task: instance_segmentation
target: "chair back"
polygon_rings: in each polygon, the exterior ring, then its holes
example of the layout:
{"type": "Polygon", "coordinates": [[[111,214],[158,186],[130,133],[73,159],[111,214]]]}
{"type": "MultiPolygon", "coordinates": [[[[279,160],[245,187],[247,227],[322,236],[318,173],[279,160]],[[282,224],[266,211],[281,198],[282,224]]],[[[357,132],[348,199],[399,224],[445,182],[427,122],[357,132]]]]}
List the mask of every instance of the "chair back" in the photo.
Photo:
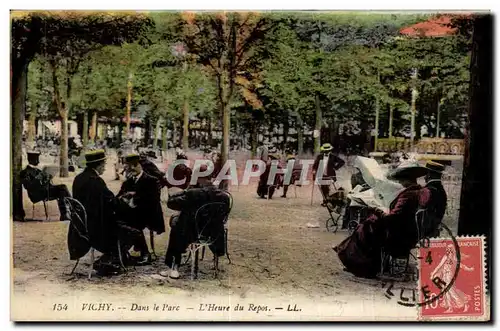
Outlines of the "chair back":
{"type": "Polygon", "coordinates": [[[222,234],[221,231],[226,223],[230,212],[231,201],[226,202],[210,202],[203,205],[196,211],[195,218],[195,224],[196,242],[213,243],[218,239],[218,236],[222,234]]]}
{"type": "Polygon", "coordinates": [[[417,244],[421,247],[428,247],[428,240],[429,230],[425,222],[426,220],[426,216],[427,210],[425,209],[418,209],[416,213],[415,214],[415,220],[417,232],[417,244]]]}
{"type": "Polygon", "coordinates": [[[67,207],[71,217],[70,225],[79,235],[83,239],[89,241],[89,238],[87,226],[87,216],[86,211],[83,205],[79,201],[71,197],[67,197],[63,199],[67,207]]]}

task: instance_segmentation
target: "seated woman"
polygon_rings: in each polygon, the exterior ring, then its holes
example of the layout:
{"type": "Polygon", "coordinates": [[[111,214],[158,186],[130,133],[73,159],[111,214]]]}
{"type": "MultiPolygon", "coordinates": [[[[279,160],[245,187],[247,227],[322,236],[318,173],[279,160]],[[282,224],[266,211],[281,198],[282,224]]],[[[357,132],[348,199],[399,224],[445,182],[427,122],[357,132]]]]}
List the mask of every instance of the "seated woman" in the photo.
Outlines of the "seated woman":
{"type": "Polygon", "coordinates": [[[374,214],[358,226],[352,235],[333,248],[348,271],[359,277],[374,278],[380,272],[381,260],[381,250],[383,249],[392,256],[402,256],[408,253],[415,246],[417,239],[417,231],[415,221],[415,214],[419,207],[419,194],[421,187],[417,183],[416,179],[427,174],[427,169],[416,164],[411,164],[394,169],[389,175],[389,179],[397,181],[404,186],[404,190],[400,192],[391,204],[389,214],[379,210],[374,210],[374,214]]]}

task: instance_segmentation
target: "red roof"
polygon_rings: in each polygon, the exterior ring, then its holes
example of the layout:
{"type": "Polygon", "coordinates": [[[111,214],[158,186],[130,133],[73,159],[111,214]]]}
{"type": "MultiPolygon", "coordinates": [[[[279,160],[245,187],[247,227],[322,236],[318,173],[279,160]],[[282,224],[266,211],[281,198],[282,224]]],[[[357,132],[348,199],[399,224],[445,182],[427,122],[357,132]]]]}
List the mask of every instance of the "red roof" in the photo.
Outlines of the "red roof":
{"type": "Polygon", "coordinates": [[[448,16],[442,15],[443,16],[436,17],[424,22],[420,22],[408,27],[402,28],[400,31],[401,34],[411,36],[437,37],[442,36],[451,35],[456,32],[456,28],[450,27],[452,16],[448,16]]]}

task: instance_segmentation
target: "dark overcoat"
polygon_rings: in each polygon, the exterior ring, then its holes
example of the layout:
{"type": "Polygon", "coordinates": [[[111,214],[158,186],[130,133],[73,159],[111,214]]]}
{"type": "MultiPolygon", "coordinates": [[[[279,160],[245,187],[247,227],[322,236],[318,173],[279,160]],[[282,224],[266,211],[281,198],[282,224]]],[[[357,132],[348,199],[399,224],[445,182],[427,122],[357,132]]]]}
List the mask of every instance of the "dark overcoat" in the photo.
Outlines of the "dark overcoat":
{"type": "Polygon", "coordinates": [[[123,183],[118,196],[120,196],[127,192],[135,192],[134,199],[135,208],[129,209],[130,213],[126,216],[129,221],[128,224],[138,229],[142,230],[146,227],[158,234],[165,232],[165,227],[160,198],[160,191],[158,190],[156,178],[149,175],[144,171],[140,178],[136,182],[133,178],[129,178],[123,183]]]}

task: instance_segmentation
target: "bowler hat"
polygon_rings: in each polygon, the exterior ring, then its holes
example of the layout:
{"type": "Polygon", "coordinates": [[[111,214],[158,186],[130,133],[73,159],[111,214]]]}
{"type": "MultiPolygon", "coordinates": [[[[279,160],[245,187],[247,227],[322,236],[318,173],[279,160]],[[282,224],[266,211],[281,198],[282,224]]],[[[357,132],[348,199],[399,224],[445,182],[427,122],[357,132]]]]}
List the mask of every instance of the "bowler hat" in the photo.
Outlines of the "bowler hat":
{"type": "Polygon", "coordinates": [[[419,165],[420,164],[411,162],[406,164],[401,165],[391,171],[387,176],[387,178],[392,180],[405,179],[415,179],[424,176],[428,173],[428,169],[419,165]]]}
{"type": "Polygon", "coordinates": [[[92,150],[94,151],[90,151],[85,154],[85,161],[87,164],[92,163],[98,162],[102,161],[106,159],[105,151],[103,150],[92,150]]]}
{"type": "Polygon", "coordinates": [[[130,154],[126,156],[125,157],[125,163],[131,164],[135,164],[135,163],[139,162],[140,158],[141,157],[137,154],[130,154]]]}

